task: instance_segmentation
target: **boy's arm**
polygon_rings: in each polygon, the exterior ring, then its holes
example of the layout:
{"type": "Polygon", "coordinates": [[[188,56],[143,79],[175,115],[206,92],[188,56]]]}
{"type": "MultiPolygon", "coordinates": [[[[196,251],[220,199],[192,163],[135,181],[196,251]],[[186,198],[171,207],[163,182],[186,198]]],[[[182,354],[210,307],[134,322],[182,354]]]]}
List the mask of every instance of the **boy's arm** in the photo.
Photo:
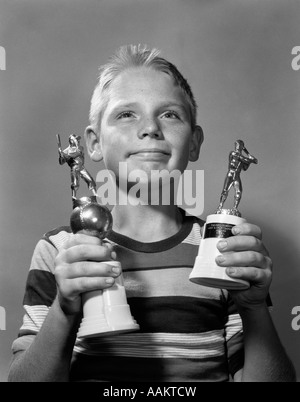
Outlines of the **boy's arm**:
{"type": "Polygon", "coordinates": [[[57,298],[56,298],[44,322],[40,331],[31,345],[26,351],[17,354],[11,364],[8,381],[27,382],[64,382],[69,380],[70,363],[78,326],[80,321],[80,316],[76,315],[65,315],[61,309],[57,298]]]}
{"type": "Polygon", "coordinates": [[[295,371],[281,343],[271,318],[267,304],[254,310],[245,311],[242,316],[244,331],[244,341],[245,361],[244,368],[234,375],[234,381],[247,382],[288,382],[295,381],[295,371]]]}
{"type": "MultiPolygon", "coordinates": [[[[102,262],[115,258],[111,245],[102,245],[99,238],[82,234],[77,234],[70,237],[56,256],[54,272],[57,289],[57,295],[45,318],[43,323],[32,343],[26,351],[18,352],[11,365],[8,379],[9,381],[24,382],[49,382],[68,381],[72,354],[80,319],[82,313],[81,294],[84,292],[109,288],[114,284],[114,279],[120,275],[120,271],[116,272],[114,268],[102,262]]],[[[45,288],[33,293],[45,293],[45,288]]]]}
{"type": "Polygon", "coordinates": [[[247,223],[233,227],[233,236],[219,242],[218,247],[222,255],[216,258],[217,264],[226,268],[226,273],[234,278],[243,279],[251,283],[248,290],[230,292],[243,322],[244,338],[245,361],[243,370],[236,373],[235,380],[245,381],[263,381],[267,382],[290,381],[295,381],[295,371],[280,341],[267,307],[266,301],[272,277],[272,262],[262,242],[260,227],[247,223]]]}

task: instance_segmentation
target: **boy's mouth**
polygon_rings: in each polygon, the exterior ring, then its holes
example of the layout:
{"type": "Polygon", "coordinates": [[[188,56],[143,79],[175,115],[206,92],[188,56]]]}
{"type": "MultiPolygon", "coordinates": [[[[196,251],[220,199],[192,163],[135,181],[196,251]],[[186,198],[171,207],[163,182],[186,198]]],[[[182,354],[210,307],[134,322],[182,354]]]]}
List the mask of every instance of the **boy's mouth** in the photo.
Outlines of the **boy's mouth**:
{"type": "Polygon", "coordinates": [[[169,151],[156,148],[148,148],[146,149],[142,149],[130,152],[129,151],[129,156],[135,156],[133,155],[140,156],[147,155],[151,156],[155,156],[155,155],[159,156],[160,155],[167,156],[171,155],[169,151]]]}
{"type": "Polygon", "coordinates": [[[168,159],[170,156],[170,152],[163,150],[155,148],[151,148],[153,149],[143,149],[132,152],[129,153],[129,157],[131,157],[145,161],[159,162],[160,161],[168,159]]]}

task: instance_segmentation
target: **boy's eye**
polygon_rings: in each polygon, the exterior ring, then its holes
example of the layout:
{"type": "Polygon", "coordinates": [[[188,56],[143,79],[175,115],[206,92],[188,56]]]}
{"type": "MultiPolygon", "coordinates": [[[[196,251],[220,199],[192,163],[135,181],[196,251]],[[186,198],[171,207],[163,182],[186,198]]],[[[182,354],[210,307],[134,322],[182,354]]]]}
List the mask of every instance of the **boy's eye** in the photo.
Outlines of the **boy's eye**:
{"type": "Polygon", "coordinates": [[[179,114],[177,112],[173,111],[166,111],[163,115],[163,117],[167,118],[176,119],[180,119],[179,114]]]}
{"type": "Polygon", "coordinates": [[[133,116],[133,112],[129,111],[125,111],[121,113],[117,116],[117,119],[128,118],[134,117],[133,116]]]}

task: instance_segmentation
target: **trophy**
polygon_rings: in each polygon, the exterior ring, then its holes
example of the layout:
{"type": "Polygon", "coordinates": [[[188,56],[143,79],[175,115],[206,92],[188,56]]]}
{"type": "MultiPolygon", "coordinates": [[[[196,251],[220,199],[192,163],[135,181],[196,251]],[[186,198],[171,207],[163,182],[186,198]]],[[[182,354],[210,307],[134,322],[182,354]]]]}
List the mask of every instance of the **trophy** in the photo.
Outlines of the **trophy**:
{"type": "Polygon", "coordinates": [[[226,273],[226,269],[217,265],[215,259],[221,252],[217,249],[217,243],[223,238],[227,238],[233,235],[231,230],[236,225],[246,222],[246,219],[242,218],[238,208],[242,194],[242,185],[240,175],[242,170],[246,171],[249,167],[251,163],[258,163],[257,159],[250,154],[245,147],[242,140],[235,141],[235,149],[229,153],[229,161],[228,172],[226,176],[218,208],[215,213],[208,216],[203,230],[203,234],[194,266],[189,278],[191,281],[204,286],[234,290],[241,290],[249,288],[250,284],[244,280],[231,278],[226,273]],[[234,205],[232,209],[224,209],[223,206],[232,187],[235,189],[234,200],[234,205]]]}
{"type": "MultiPolygon", "coordinates": [[[[112,228],[112,216],[109,209],[97,202],[96,183],[84,166],[84,152],[83,148],[80,144],[81,137],[73,134],[69,136],[69,146],[64,150],[62,150],[60,136],[57,135],[59,158],[60,165],[67,163],[71,170],[71,183],[73,207],[73,211],[70,218],[70,225],[73,233],[79,232],[100,238],[102,242],[108,233],[112,228]],[[84,179],[93,195],[88,197],[76,198],[80,178],[84,179]]],[[[77,336],[81,338],[90,338],[109,334],[115,334],[138,330],[139,326],[133,318],[127,301],[122,273],[115,281],[114,285],[108,289],[92,291],[82,294],[83,312],[83,318],[77,336]]],[[[105,261],[105,264],[121,268],[120,262],[116,261],[105,261]]]]}

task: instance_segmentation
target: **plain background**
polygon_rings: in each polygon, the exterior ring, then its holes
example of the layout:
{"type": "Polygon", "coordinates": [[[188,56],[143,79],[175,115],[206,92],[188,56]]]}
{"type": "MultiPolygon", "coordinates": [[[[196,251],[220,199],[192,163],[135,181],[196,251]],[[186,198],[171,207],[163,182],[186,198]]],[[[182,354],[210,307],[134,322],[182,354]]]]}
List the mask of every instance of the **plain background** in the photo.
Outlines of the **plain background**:
{"type": "MultiPolygon", "coordinates": [[[[236,139],[242,138],[250,152],[258,158],[260,164],[252,167],[242,176],[244,191],[240,211],[250,221],[262,227],[266,244],[274,261],[274,277],[271,294],[274,306],[273,317],[282,340],[299,373],[300,369],[300,333],[292,329],[292,308],[300,304],[299,230],[300,218],[299,156],[300,142],[300,72],[291,68],[293,46],[300,46],[300,2],[288,0],[67,0],[0,0],[0,45],[6,48],[6,71],[0,71],[0,240],[0,305],[7,309],[6,331],[0,331],[0,380],[5,381],[11,353],[10,348],[21,324],[23,314],[22,303],[24,288],[32,253],[36,243],[45,232],[62,224],[68,224],[71,207],[68,168],[58,166],[55,133],[61,133],[65,145],[70,133],[82,134],[88,122],[89,101],[97,78],[98,68],[120,45],[144,43],[162,49],[162,55],[177,65],[192,87],[199,106],[198,123],[204,128],[205,140],[199,162],[190,165],[195,169],[205,169],[205,201],[204,218],[216,208],[227,169],[227,159],[236,139]]],[[[87,161],[86,166],[94,176],[102,167],[87,161]]]]}

